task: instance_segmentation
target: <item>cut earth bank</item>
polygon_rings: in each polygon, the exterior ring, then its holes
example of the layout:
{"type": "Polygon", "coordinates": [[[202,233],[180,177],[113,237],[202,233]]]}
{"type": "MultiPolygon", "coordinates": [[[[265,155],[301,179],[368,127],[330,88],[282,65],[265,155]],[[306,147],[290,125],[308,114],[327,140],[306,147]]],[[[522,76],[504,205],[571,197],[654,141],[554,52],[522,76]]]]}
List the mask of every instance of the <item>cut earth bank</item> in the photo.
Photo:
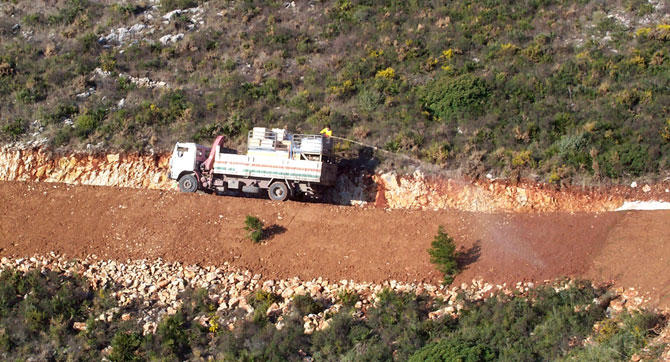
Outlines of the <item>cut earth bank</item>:
{"type": "MultiPolygon", "coordinates": [[[[640,207],[630,202],[641,201],[661,201],[670,202],[670,182],[666,181],[653,185],[641,184],[637,187],[618,186],[606,187],[570,187],[559,190],[550,185],[528,182],[513,184],[500,180],[463,181],[455,179],[425,176],[421,171],[410,175],[397,175],[393,173],[371,173],[359,170],[350,170],[340,176],[335,189],[326,196],[333,204],[356,205],[373,204],[384,208],[433,210],[450,209],[479,212],[591,212],[614,211],[628,202],[627,206],[640,207]]],[[[176,183],[167,178],[169,154],[155,155],[123,154],[87,154],[59,155],[39,149],[20,149],[5,148],[0,150],[0,181],[40,181],[73,184],[171,190],[176,190],[176,183]]]]}

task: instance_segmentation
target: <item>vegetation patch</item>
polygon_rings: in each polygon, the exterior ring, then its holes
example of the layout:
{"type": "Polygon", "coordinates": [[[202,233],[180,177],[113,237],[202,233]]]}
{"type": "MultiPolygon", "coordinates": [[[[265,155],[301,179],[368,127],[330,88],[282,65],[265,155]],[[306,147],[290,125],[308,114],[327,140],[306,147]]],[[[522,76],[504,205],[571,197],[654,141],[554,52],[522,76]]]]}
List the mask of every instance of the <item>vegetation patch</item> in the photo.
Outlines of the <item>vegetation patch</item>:
{"type": "Polygon", "coordinates": [[[218,310],[218,303],[207,290],[186,289],[178,298],[181,306],[175,311],[160,318],[155,332],[143,333],[141,321],[133,318],[107,318],[110,313],[126,312],[133,316],[142,306],[142,302],[119,307],[107,288],[92,290],[86,281],[69,273],[35,270],[24,272],[7,269],[0,273],[0,357],[9,360],[35,359],[136,361],[155,360],[228,359],[241,360],[267,359],[298,360],[310,356],[317,360],[485,360],[629,360],[634,355],[648,360],[658,359],[666,346],[653,340],[667,324],[663,316],[645,311],[625,311],[607,318],[606,311],[613,294],[584,281],[563,282],[537,287],[521,293],[501,293],[484,300],[471,300],[466,297],[455,297],[452,303],[459,305],[460,312],[438,318],[430,318],[430,313],[446,306],[443,301],[423,295],[395,292],[385,289],[377,293],[375,301],[365,311],[346,306],[328,315],[328,325],[310,334],[305,334],[303,316],[323,312],[324,304],[307,295],[296,295],[289,305],[292,311],[279,317],[266,312],[270,306],[283,300],[277,294],[259,290],[248,297],[248,306],[218,310]]]}
{"type": "MultiPolygon", "coordinates": [[[[255,0],[234,3],[193,0],[165,0],[155,9],[142,3],[106,4],[84,0],[69,0],[45,5],[45,11],[28,0],[13,0],[13,12],[21,27],[0,26],[0,100],[4,125],[17,120],[43,121],[43,135],[52,147],[65,151],[80,150],[90,143],[112,151],[168,152],[177,140],[206,142],[223,133],[232,148],[242,147],[248,130],[255,126],[286,128],[304,133],[317,133],[327,122],[341,136],[480,177],[488,173],[509,178],[528,176],[560,185],[576,181],[583,184],[625,180],[670,172],[670,143],[666,128],[670,90],[669,25],[661,19],[665,8],[641,1],[608,2],[565,0],[538,0],[437,3],[432,1],[382,2],[329,0],[312,4],[288,4],[255,0]],[[136,74],[169,84],[170,88],[152,88],[132,83],[121,74],[136,74]],[[126,28],[126,41],[98,42],[99,38],[126,28]],[[204,11],[175,13],[166,26],[163,14],[198,6],[204,11]],[[184,38],[175,42],[160,42],[161,36],[183,34],[184,38]],[[141,17],[142,34],[129,34],[141,17]],[[63,127],[62,120],[78,121],[74,129],[63,127]],[[104,110],[99,118],[87,110],[104,110]],[[95,69],[110,72],[110,76],[100,76],[95,69]],[[317,16],[296,16],[311,11],[317,16]]],[[[34,136],[13,129],[0,133],[3,141],[22,141],[34,136]]],[[[361,150],[355,146],[337,148],[342,158],[357,158],[361,150]]]]}

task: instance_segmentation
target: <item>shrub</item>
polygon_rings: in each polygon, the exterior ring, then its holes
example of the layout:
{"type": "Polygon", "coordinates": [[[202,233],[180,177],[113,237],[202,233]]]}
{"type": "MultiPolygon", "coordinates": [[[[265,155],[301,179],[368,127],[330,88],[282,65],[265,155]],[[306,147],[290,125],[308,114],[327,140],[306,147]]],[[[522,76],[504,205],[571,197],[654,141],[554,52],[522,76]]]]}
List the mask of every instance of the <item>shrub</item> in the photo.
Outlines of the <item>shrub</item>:
{"type": "Polygon", "coordinates": [[[46,113],[43,117],[45,121],[49,124],[59,123],[65,119],[71,117],[79,112],[79,106],[75,103],[60,103],[56,108],[56,109],[49,113],[46,113]]]}
{"type": "Polygon", "coordinates": [[[397,293],[385,288],[377,296],[377,300],[373,309],[367,311],[367,324],[375,333],[366,341],[365,346],[368,351],[361,349],[358,353],[364,353],[365,359],[372,360],[387,360],[393,358],[399,360],[406,360],[419,348],[423,346],[428,339],[428,329],[425,323],[428,313],[432,306],[426,296],[422,295],[418,296],[412,293],[397,293]]]}
{"type": "Polygon", "coordinates": [[[61,8],[57,14],[48,17],[48,22],[51,24],[69,24],[73,23],[76,18],[89,7],[90,4],[88,0],[68,0],[63,8],[61,8]]]}
{"type": "Polygon", "coordinates": [[[158,325],[157,332],[157,338],[159,339],[162,351],[165,355],[178,357],[180,360],[184,360],[189,351],[191,350],[189,341],[188,324],[181,310],[177,313],[166,318],[158,325]]]}
{"type": "Polygon", "coordinates": [[[198,0],[161,0],[160,5],[161,3],[161,10],[166,13],[178,9],[183,9],[192,8],[198,6],[198,0]]]}
{"type": "Polygon", "coordinates": [[[2,127],[2,132],[7,135],[10,139],[15,140],[25,133],[27,128],[26,122],[19,118],[10,122],[2,127]]]}
{"type": "Polygon", "coordinates": [[[262,290],[259,290],[255,293],[250,295],[247,299],[249,304],[254,308],[254,312],[252,318],[253,322],[257,325],[261,326],[267,323],[267,309],[274,303],[278,303],[283,299],[277,294],[273,293],[262,290]]]}
{"type": "Polygon", "coordinates": [[[47,84],[42,78],[38,77],[30,77],[26,82],[24,87],[19,89],[16,94],[16,97],[19,102],[26,105],[38,102],[46,99],[47,89],[47,84]]]}
{"type": "Polygon", "coordinates": [[[359,301],[360,297],[355,291],[346,290],[341,292],[337,293],[337,300],[342,304],[345,306],[352,307],[359,301]]]}
{"type": "Polygon", "coordinates": [[[485,82],[481,79],[471,74],[467,74],[454,78],[443,76],[430,83],[423,89],[422,100],[426,109],[439,119],[446,120],[456,113],[460,112],[477,113],[489,96],[489,91],[485,82]]]}
{"type": "Polygon", "coordinates": [[[440,226],[437,234],[431,244],[431,247],[428,252],[430,256],[430,260],[443,275],[444,277],[443,284],[448,285],[452,283],[455,276],[460,272],[459,268],[453,239],[445,232],[442,226],[440,226]]]}
{"type": "Polygon", "coordinates": [[[358,343],[367,339],[372,333],[369,327],[362,321],[354,319],[351,314],[351,309],[345,308],[333,317],[328,328],[314,333],[312,339],[311,351],[315,360],[322,360],[333,361],[342,360],[341,356],[347,353],[358,343]]]}
{"type": "Polygon", "coordinates": [[[51,140],[51,144],[56,147],[62,146],[68,143],[70,140],[72,136],[72,129],[71,127],[66,125],[66,126],[61,127],[56,133],[51,140]]]}
{"type": "Polygon", "coordinates": [[[79,116],[75,118],[74,123],[74,128],[76,135],[81,138],[85,138],[91,133],[98,127],[98,120],[93,116],[89,114],[85,114],[79,116]]]}
{"type": "Polygon", "coordinates": [[[113,54],[108,52],[105,52],[101,54],[100,59],[101,69],[104,71],[108,72],[112,72],[116,69],[117,63],[117,62],[113,54]]]}
{"type": "Polygon", "coordinates": [[[114,336],[111,343],[112,350],[109,356],[109,359],[114,362],[131,361],[140,361],[144,360],[137,353],[142,341],[141,335],[140,334],[133,332],[118,331],[114,336]]]}
{"type": "Polygon", "coordinates": [[[293,307],[297,310],[299,314],[304,315],[313,314],[317,314],[321,312],[325,309],[323,305],[314,300],[310,295],[297,295],[292,298],[293,307]]]}
{"type": "Polygon", "coordinates": [[[257,217],[249,215],[247,215],[245,219],[245,230],[248,230],[247,238],[258,244],[262,240],[264,235],[263,232],[263,224],[261,220],[257,217]]]}
{"type": "Polygon", "coordinates": [[[388,68],[381,70],[376,73],[375,78],[383,78],[388,80],[392,80],[396,78],[396,74],[394,69],[392,67],[388,67],[388,68]]]}
{"type": "Polygon", "coordinates": [[[415,353],[409,360],[411,362],[423,362],[421,361],[432,362],[465,361],[469,362],[484,361],[493,361],[497,360],[496,355],[487,346],[477,345],[473,345],[467,341],[449,338],[446,338],[439,341],[427,345],[415,353]]]}

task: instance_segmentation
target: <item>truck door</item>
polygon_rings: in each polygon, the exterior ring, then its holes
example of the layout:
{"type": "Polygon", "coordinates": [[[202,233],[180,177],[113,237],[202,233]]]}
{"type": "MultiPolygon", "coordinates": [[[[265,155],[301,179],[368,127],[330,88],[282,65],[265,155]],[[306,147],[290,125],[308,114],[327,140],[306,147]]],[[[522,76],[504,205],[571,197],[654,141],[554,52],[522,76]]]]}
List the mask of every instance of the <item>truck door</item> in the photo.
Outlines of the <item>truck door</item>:
{"type": "Polygon", "coordinates": [[[195,147],[189,147],[188,145],[184,145],[176,144],[171,160],[171,175],[174,180],[184,171],[191,172],[195,170],[196,155],[195,154],[195,147]]]}

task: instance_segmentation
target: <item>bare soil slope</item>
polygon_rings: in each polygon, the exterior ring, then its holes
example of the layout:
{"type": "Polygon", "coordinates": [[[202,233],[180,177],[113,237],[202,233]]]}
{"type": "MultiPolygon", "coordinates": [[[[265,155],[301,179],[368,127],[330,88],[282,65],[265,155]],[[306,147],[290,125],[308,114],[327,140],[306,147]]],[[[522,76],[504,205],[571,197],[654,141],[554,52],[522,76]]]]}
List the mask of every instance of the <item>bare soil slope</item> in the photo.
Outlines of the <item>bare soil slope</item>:
{"type": "Polygon", "coordinates": [[[670,212],[551,214],[485,214],[451,211],[386,210],[378,208],[362,208],[293,202],[275,203],[266,200],[162,191],[36,183],[0,182],[0,255],[26,256],[53,251],[72,257],[81,257],[91,254],[113,259],[160,258],[188,263],[220,264],[226,261],[262,274],[266,278],[300,277],[306,279],[321,277],[337,280],[380,281],[386,280],[439,282],[440,277],[429,261],[428,249],[439,225],[443,225],[465,254],[462,260],[466,270],[455,282],[468,282],[479,277],[491,282],[541,281],[563,276],[585,276],[597,281],[616,281],[618,285],[635,287],[647,292],[652,299],[669,307],[670,237],[666,230],[670,216],[670,212]],[[256,245],[245,239],[244,219],[247,214],[262,218],[272,235],[264,244],[256,245]]]}

